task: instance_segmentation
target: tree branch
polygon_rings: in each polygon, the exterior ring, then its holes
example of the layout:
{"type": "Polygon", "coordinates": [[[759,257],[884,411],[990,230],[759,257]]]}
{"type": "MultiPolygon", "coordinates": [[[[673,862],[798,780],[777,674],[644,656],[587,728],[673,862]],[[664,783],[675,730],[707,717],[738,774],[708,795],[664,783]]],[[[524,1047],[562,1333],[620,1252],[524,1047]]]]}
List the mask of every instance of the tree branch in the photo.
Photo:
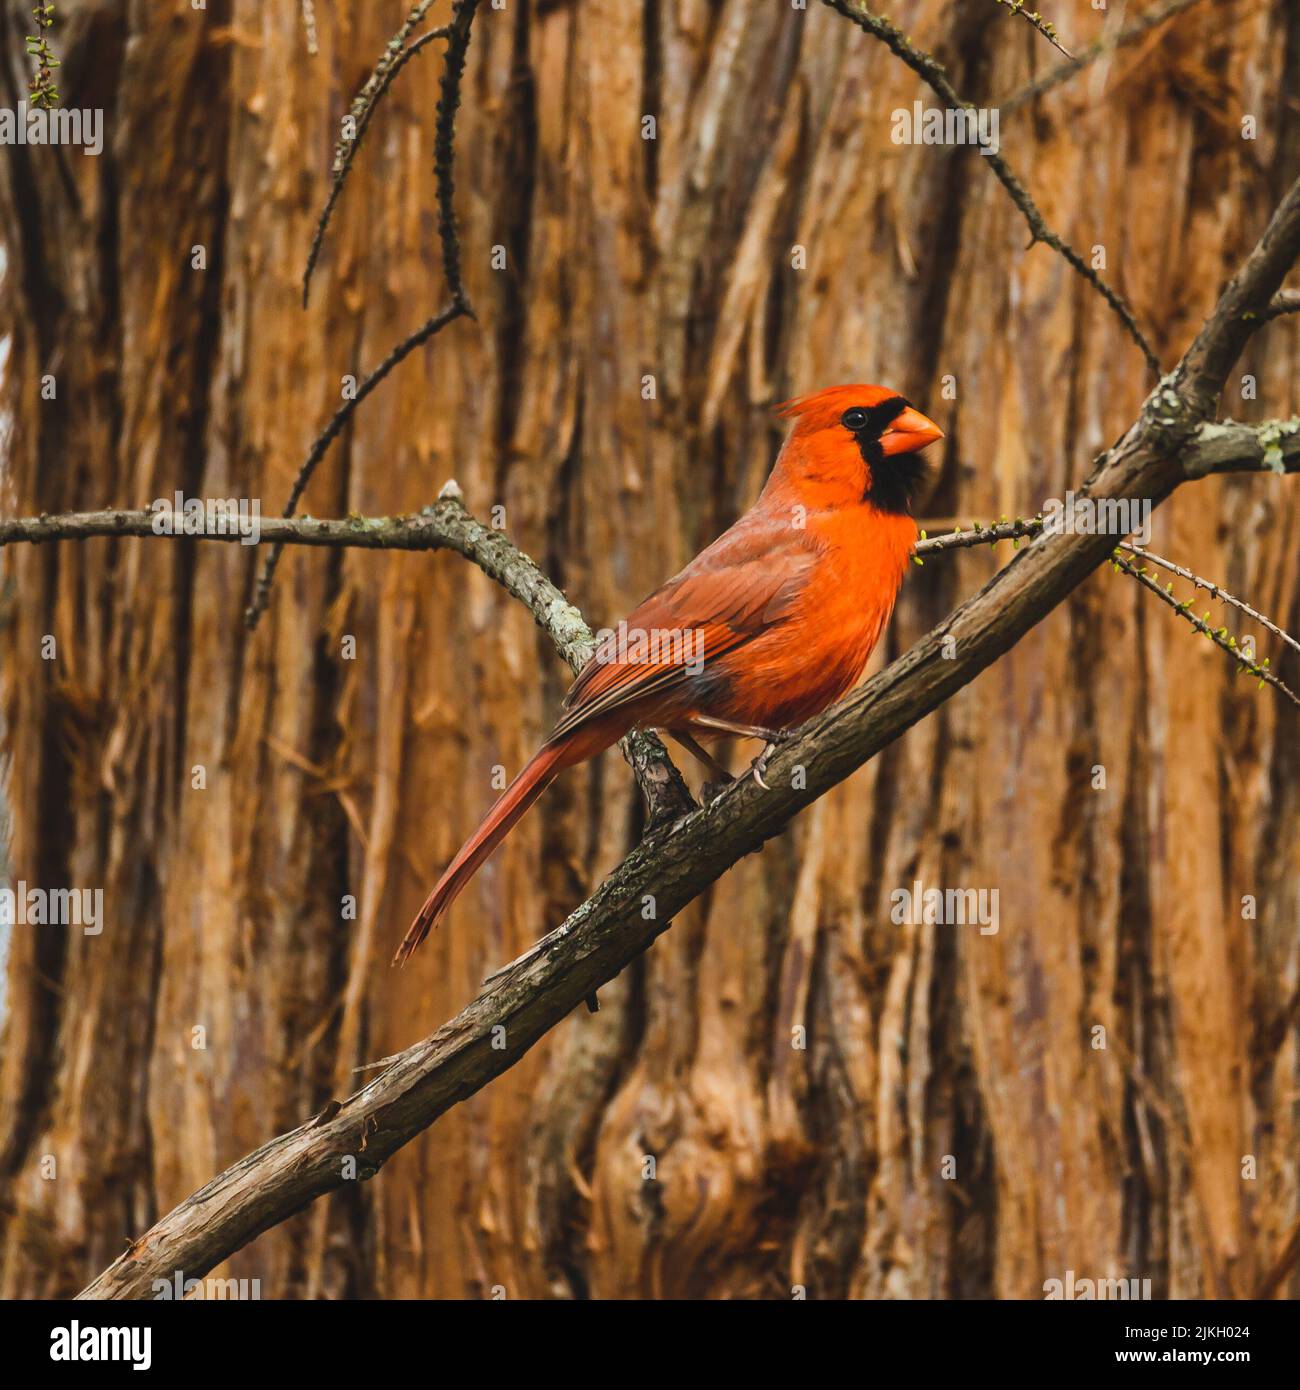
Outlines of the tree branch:
{"type": "MultiPolygon", "coordinates": [[[[347,1182],[351,1159],[361,1179],[374,1176],[389,1156],[451,1108],[518,1061],[545,1032],[619,972],[671,925],[672,918],[738,860],[781,831],[794,815],[825,793],[969,682],[1010,648],[1114,552],[1113,537],[1064,531],[1036,535],[1012,561],[904,655],[782,745],[768,764],[769,791],[742,777],[705,808],[652,831],[586,903],[525,958],[502,973],[464,1011],[427,1039],[395,1057],[385,1071],[340,1105],[245,1157],[161,1219],[82,1292],[82,1298],[142,1298],[177,1269],[198,1278],[260,1233],[347,1182]]],[[[1214,371],[1222,371],[1214,396],[1234,363],[1224,345],[1237,341],[1241,307],[1267,303],[1300,251],[1299,183],[1284,200],[1257,247],[1228,288],[1178,371],[1157,386],[1126,433],[1099,461],[1081,491],[1095,500],[1145,497],[1157,505],[1188,476],[1176,455],[1197,436],[1214,371]]]]}
{"type": "MultiPolygon", "coordinates": [[[[313,444],[297,474],[283,513],[286,518],[292,516],[315,470],[334,439],[339,436],[359,405],[407,356],[460,317],[475,318],[462,276],[459,243],[454,214],[454,127],[471,30],[479,0],[454,0],[452,22],[437,35],[447,37],[434,137],[434,168],[437,194],[439,238],[450,303],[391,350],[342,405],[313,444]]],[[[284,546],[275,543],[267,557],[244,616],[246,628],[253,631],[266,607],[284,546]]],[[[367,102],[367,117],[402,63],[400,47],[386,70],[383,59],[358,100],[367,102]]],[[[428,3],[420,0],[393,41],[398,44],[427,11],[428,3]]],[[[311,267],[320,247],[314,242],[304,283],[305,305],[311,267]]],[[[335,191],[317,234],[322,238],[335,191]]]]}
{"type": "Polygon", "coordinates": [[[999,102],[998,107],[1005,115],[1069,80],[1080,71],[1102,57],[1135,40],[1161,24],[1203,0],[1166,0],[1166,3],[1153,6],[1131,24],[1112,36],[1105,36],[1081,51],[1068,62],[1058,65],[1041,78],[999,102]]]}
{"type": "Polygon", "coordinates": [[[310,285],[332,215],[375,110],[403,66],[430,42],[450,36],[450,27],[444,26],[427,32],[407,48],[406,40],[431,7],[432,0],[420,0],[397,33],[389,42],[383,54],[352,104],[349,114],[356,129],[351,139],[340,137],[335,149],[330,192],[318,220],[304,271],[302,286],[302,302],[305,309],[309,301],[310,285]]]}
{"type": "MultiPolygon", "coordinates": [[[[1300,700],[1293,691],[1269,671],[1267,658],[1261,663],[1248,656],[1238,647],[1225,628],[1213,629],[1208,622],[1191,612],[1191,600],[1179,601],[1167,590],[1162,588],[1152,576],[1117,551],[1111,559],[1115,567],[1136,581],[1167,605],[1196,631],[1206,637],[1238,663],[1238,670],[1244,670],[1264,684],[1270,685],[1299,709],[1300,700]]],[[[1149,557],[1155,563],[1164,563],[1156,557],[1149,557]]],[[[1121,547],[1133,551],[1133,547],[1121,547]]],[[[1144,552],[1134,551],[1138,556],[1144,552]]]]}
{"type": "Polygon", "coordinates": [[[1269,320],[1292,313],[1300,312],[1300,290],[1285,289],[1278,292],[1271,301],[1263,317],[1269,320]]]}
{"type": "Polygon", "coordinates": [[[1214,313],[1205,324],[1173,373],[1174,393],[1188,403],[1201,421],[1213,413],[1229,373],[1253,333],[1257,330],[1284,278],[1300,254],[1300,180],[1291,186],[1246,261],[1221,294],[1214,313]]]}
{"type": "MultiPolygon", "coordinates": [[[[417,513],[387,517],[314,518],[309,516],[259,518],[257,543],[332,548],[422,551],[453,550],[475,563],[539,616],[551,594],[567,604],[558,588],[546,590],[521,577],[533,563],[498,531],[483,526],[464,509],[458,484],[449,482],[433,505],[417,513]]],[[[1249,424],[1230,421],[1201,424],[1178,454],[1185,480],[1213,474],[1300,472],[1300,417],[1249,424]]],[[[193,534],[156,530],[160,513],[147,509],[110,509],[42,515],[0,520],[0,546],[121,537],[152,537],[184,542],[246,543],[237,528],[193,534]]],[[[1030,518],[922,538],[914,552],[919,556],[1031,536],[1041,525],[1030,518]]],[[[573,665],[567,643],[560,653],[573,665]]],[[[543,584],[551,582],[537,569],[543,584]]]]}
{"type": "Polygon", "coordinates": [[[1121,544],[1120,549],[1192,583],[1196,590],[1205,590],[1212,599],[1233,607],[1266,629],[1285,644],[1300,652],[1300,642],[1266,616],[1244,601],[1231,594],[1219,585],[1180,565],[1137,545],[1121,544]]]}
{"type": "MultiPolygon", "coordinates": [[[[1073,248],[1051,229],[1024,185],[1000,154],[990,149],[982,149],[982,155],[1025,219],[1031,231],[1031,246],[1038,241],[1050,246],[1085,280],[1097,291],[1120,319],[1128,335],[1140,349],[1152,373],[1159,377],[1160,363],[1124,299],[1073,248]]],[[[888,21],[847,0],[822,0],[825,4],[888,47],[897,57],[922,78],[949,108],[974,109],[972,104],[961,98],[951,84],[942,65],[930,54],[915,47],[906,34],[888,21]]]]}
{"type": "Polygon", "coordinates": [[[1025,6],[1025,0],[994,0],[997,4],[1005,8],[1013,14],[1024,19],[1069,60],[1074,56],[1063,46],[1054,25],[1045,19],[1041,14],[1027,10],[1025,6]]]}
{"type": "Polygon", "coordinates": [[[1272,420],[1253,425],[1230,421],[1203,424],[1199,429],[1193,446],[1182,454],[1185,478],[1193,479],[1212,474],[1251,472],[1295,473],[1300,471],[1300,416],[1285,420],[1272,420]]]}
{"type": "MultiPolygon", "coordinates": [[[[403,550],[452,550],[469,560],[527,608],[575,674],[594,650],[595,640],[582,615],[540,569],[501,532],[483,525],[464,508],[461,489],[453,480],[444,486],[436,503],[415,515],[395,518],[361,518],[321,521],[309,517],[260,519],[260,543],[403,550]]],[[[0,546],[23,542],[38,543],[122,536],[242,542],[238,528],[194,535],[155,530],[161,513],[148,510],[75,513],[0,521],[0,546]]],[[[696,804],[661,740],[653,733],[632,733],[619,744],[645,796],[649,823],[655,825],[692,809],[696,804]]]]}

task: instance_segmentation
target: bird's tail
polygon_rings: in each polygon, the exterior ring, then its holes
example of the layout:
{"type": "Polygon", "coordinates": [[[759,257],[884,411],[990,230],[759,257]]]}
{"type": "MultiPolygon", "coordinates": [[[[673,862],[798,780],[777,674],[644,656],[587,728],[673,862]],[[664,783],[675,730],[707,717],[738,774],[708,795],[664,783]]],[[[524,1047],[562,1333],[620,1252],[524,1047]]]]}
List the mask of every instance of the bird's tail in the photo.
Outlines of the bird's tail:
{"type": "Polygon", "coordinates": [[[507,788],[446,869],[408,930],[394,958],[394,964],[404,964],[477,871],[560,771],[601,750],[588,746],[592,739],[570,736],[543,745],[507,788]]]}

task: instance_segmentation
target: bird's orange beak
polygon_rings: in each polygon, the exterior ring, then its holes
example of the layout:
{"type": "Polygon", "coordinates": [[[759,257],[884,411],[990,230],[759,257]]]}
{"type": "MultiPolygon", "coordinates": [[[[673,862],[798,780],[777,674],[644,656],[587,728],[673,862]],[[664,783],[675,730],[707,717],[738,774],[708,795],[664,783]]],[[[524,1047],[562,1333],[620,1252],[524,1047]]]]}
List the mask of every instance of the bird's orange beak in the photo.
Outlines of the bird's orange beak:
{"type": "Polygon", "coordinates": [[[886,456],[915,452],[943,438],[943,431],[928,418],[910,406],[893,420],[881,438],[881,449],[886,456]]]}

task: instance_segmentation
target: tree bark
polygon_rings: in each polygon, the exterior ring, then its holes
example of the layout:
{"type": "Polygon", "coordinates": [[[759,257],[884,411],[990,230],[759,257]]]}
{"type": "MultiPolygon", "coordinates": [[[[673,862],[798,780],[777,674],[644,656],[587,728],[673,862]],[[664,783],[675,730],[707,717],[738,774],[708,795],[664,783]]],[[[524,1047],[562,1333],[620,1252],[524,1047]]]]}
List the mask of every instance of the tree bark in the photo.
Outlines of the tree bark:
{"type": "MultiPolygon", "coordinates": [[[[240,1251],[228,1268],[274,1296],[699,1296],[1036,1297],[1051,1277],[1151,1277],[1156,1297],[1245,1294],[1272,1272],[1295,1223],[1300,754],[1293,715],[1119,576],[1097,574],[1008,655],[680,913],[674,930],[508,1072],[392,1159],[377,1183],[351,1184],[240,1251]],[[1001,930],[894,925],[890,894],[915,883],[1001,889],[1001,930]]],[[[396,930],[494,796],[493,768],[517,769],[548,728],[565,679],[529,614],[459,557],[293,548],[251,640],[240,626],[257,559],[240,547],[102,540],[7,550],[3,685],[16,880],[104,888],[103,935],[12,929],[0,1085],[0,1294],[73,1293],[212,1174],[356,1088],[354,1068],[422,1038],[602,881],[643,828],[634,781],[614,758],[553,788],[405,973],[388,971],[396,930]]],[[[454,474],[477,515],[491,514],[595,624],[614,620],[749,505],[780,441],[770,403],[837,380],[883,380],[935,413],[950,438],[923,511],[929,519],[1026,515],[1070,488],[1134,416],[1151,383],[1139,354],[1106,308],[1046,246],[1025,250],[1022,218],[972,150],[892,144],[890,112],[927,95],[893,56],[834,12],[758,4],[521,4],[476,16],[457,128],[457,205],[472,320],[457,321],[383,383],[321,465],[303,506],[317,515],[414,513],[454,474]]],[[[309,56],[297,6],[124,7],[86,0],[56,30],[67,104],[107,108],[105,155],[8,147],[0,181],[8,434],[4,515],[143,506],[159,495],[256,496],[273,515],[348,374],[360,377],[444,301],[431,162],[438,45],[406,66],[378,113],[339,205],[306,313],[298,286],[342,116],[406,6],[316,6],[318,55],[309,56]]],[[[1173,365],[1297,169],[1300,21],[1276,3],[1195,7],[1003,121],[1002,147],[1061,236],[1106,264],[1166,365],[1173,365]]],[[[1206,477],[1156,513],[1152,544],[1296,627],[1300,507],[1289,481],[1206,477]]],[[[981,8],[915,0],[892,15],[977,102],[1014,92],[1056,61],[1038,34],[981,8]]],[[[1007,561],[1003,547],[936,559],[911,573],[880,662],[904,650],[1007,561]]],[[[1260,329],[1224,393],[1222,412],[1247,421],[1297,412],[1294,318],[1260,329]]],[[[4,105],[25,88],[21,44],[6,44],[4,105]]],[[[6,31],[21,32],[28,6],[8,0],[6,31]]]]}

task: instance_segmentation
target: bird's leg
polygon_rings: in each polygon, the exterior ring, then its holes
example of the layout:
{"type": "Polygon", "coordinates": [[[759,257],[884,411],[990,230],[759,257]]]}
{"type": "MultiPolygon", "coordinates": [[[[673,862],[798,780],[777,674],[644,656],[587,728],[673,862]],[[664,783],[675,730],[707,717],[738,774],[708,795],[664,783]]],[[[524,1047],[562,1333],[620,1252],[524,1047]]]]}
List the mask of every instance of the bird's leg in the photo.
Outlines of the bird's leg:
{"type": "Polygon", "coordinates": [[[685,730],[666,730],[675,741],[705,766],[714,775],[701,786],[699,798],[702,805],[708,805],[729,785],[735,780],[731,773],[685,730]]]}
{"type": "Polygon", "coordinates": [[[699,761],[712,773],[724,783],[734,780],[728,770],[705,749],[685,730],[671,729],[667,731],[676,742],[699,761]]]}
{"type": "Polygon", "coordinates": [[[782,742],[790,738],[791,730],[772,730],[759,726],[739,724],[698,714],[692,721],[693,727],[710,729],[738,736],[764,740],[765,747],[752,766],[752,773],[757,784],[766,790],[770,790],[763,777],[769,759],[782,742]]]}

